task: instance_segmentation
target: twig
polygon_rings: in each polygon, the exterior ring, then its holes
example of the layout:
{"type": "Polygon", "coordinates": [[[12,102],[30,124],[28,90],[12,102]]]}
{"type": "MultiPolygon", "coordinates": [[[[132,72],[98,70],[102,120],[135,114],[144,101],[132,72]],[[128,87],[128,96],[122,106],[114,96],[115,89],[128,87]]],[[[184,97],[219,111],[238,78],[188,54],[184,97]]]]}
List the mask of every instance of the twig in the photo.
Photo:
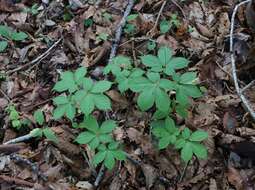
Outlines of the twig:
{"type": "MultiPolygon", "coordinates": [[[[123,16],[117,29],[116,32],[115,39],[114,37],[112,48],[111,47],[111,52],[109,57],[108,64],[110,64],[114,56],[115,58],[117,50],[120,41],[123,29],[126,23],[127,17],[130,13],[134,5],[134,0],[129,0],[123,16]]],[[[104,174],[104,170],[105,170],[104,164],[102,164],[96,179],[94,183],[95,186],[97,187],[99,184],[104,174]]],[[[106,112],[105,114],[105,118],[108,119],[110,118],[109,112],[106,112]]]]}
{"type": "Polygon", "coordinates": [[[182,8],[175,0],[171,0],[172,3],[178,8],[179,8],[179,9],[181,12],[185,20],[187,20],[186,16],[182,8]]]}
{"type": "Polygon", "coordinates": [[[127,17],[130,13],[134,5],[134,0],[129,0],[128,4],[125,11],[121,21],[117,29],[114,41],[113,40],[113,45],[111,49],[110,58],[109,56],[108,64],[111,63],[112,59],[116,54],[118,46],[119,43],[121,38],[123,27],[124,27],[126,23],[127,17]]]}
{"type": "Polygon", "coordinates": [[[179,179],[179,183],[182,182],[182,181],[184,177],[188,166],[190,161],[188,161],[185,166],[183,171],[179,179]]]}
{"type": "Polygon", "coordinates": [[[8,141],[2,144],[6,145],[9,144],[13,144],[25,141],[30,139],[34,137],[29,133],[29,134],[22,136],[16,138],[8,141]]]}
{"type": "Polygon", "coordinates": [[[157,27],[159,20],[165,6],[167,1],[165,0],[162,4],[160,10],[156,19],[156,21],[153,27],[147,34],[147,35],[152,37],[153,35],[153,33],[157,27]]]}
{"type": "Polygon", "coordinates": [[[9,103],[11,103],[12,102],[8,95],[0,88],[0,91],[2,95],[6,98],[9,103]]]}
{"type": "Polygon", "coordinates": [[[93,174],[94,175],[95,175],[96,177],[97,173],[95,169],[91,163],[89,159],[84,150],[80,149],[82,153],[82,154],[86,161],[89,166],[89,167],[93,174]]]}
{"type": "Polygon", "coordinates": [[[94,183],[94,185],[96,188],[99,184],[104,174],[105,168],[103,162],[102,164],[98,174],[94,183]]]}
{"type": "Polygon", "coordinates": [[[255,120],[255,113],[252,108],[249,102],[242,93],[242,91],[239,86],[237,75],[236,71],[235,58],[233,47],[233,38],[234,28],[235,16],[239,7],[250,2],[252,0],[246,0],[236,5],[232,14],[231,20],[230,37],[230,49],[231,57],[232,73],[234,81],[236,91],[241,100],[253,119],[255,120]]]}
{"type": "Polygon", "coordinates": [[[27,159],[23,158],[20,156],[16,154],[11,154],[10,157],[10,159],[12,159],[18,162],[21,162],[31,167],[32,171],[35,173],[45,181],[47,181],[47,176],[46,176],[41,172],[40,171],[38,167],[35,163],[33,163],[27,159]]]}
{"type": "Polygon", "coordinates": [[[242,93],[246,90],[250,88],[251,86],[255,84],[255,80],[252,81],[247,85],[243,88],[241,89],[241,93],[242,93]]]}
{"type": "Polygon", "coordinates": [[[30,62],[17,68],[6,72],[6,74],[10,75],[11,74],[18,71],[23,70],[27,68],[36,63],[40,63],[43,59],[47,57],[48,55],[52,50],[54,48],[61,42],[62,38],[61,38],[55,42],[49,49],[39,56],[30,62]]]}
{"type": "Polygon", "coordinates": [[[128,40],[119,45],[119,47],[120,47],[130,42],[135,41],[140,41],[152,39],[149,37],[133,37],[128,40]]]}
{"type": "Polygon", "coordinates": [[[30,182],[17,178],[11,177],[4,175],[0,175],[0,181],[2,180],[8,183],[17,185],[24,186],[33,187],[34,185],[35,184],[30,182]]]}

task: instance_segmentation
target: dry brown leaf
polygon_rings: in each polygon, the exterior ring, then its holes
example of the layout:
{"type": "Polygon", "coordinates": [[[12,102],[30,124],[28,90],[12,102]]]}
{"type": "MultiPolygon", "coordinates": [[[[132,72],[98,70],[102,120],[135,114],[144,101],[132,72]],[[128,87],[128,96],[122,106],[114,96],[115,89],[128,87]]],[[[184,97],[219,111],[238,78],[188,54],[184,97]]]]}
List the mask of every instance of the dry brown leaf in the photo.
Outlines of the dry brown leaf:
{"type": "Polygon", "coordinates": [[[82,190],[93,190],[93,186],[90,182],[86,181],[79,181],[78,184],[77,182],[75,186],[81,189],[82,190]]]}
{"type": "Polygon", "coordinates": [[[122,109],[128,108],[126,107],[130,104],[129,103],[125,97],[126,96],[121,95],[118,91],[114,90],[111,90],[106,93],[114,102],[118,103],[118,106],[122,109]]]}
{"type": "Polygon", "coordinates": [[[127,135],[131,142],[137,142],[135,143],[140,144],[142,139],[142,133],[136,129],[131,127],[126,130],[127,135]]]}
{"type": "Polygon", "coordinates": [[[209,190],[218,190],[216,180],[212,178],[210,180],[209,190]]]}
{"type": "Polygon", "coordinates": [[[12,0],[0,0],[0,11],[5,12],[15,12],[19,10],[21,9],[15,5],[12,0]]]}
{"type": "Polygon", "coordinates": [[[172,49],[172,50],[174,54],[179,47],[179,44],[177,40],[171,36],[169,35],[162,35],[158,37],[156,41],[160,46],[166,46],[172,49]]]}
{"type": "Polygon", "coordinates": [[[238,127],[238,123],[236,118],[233,112],[231,111],[227,112],[226,112],[223,117],[223,125],[225,130],[229,133],[233,134],[235,131],[236,127],[238,127]]]}
{"type": "Polygon", "coordinates": [[[229,182],[233,185],[234,185],[236,189],[240,190],[244,190],[244,182],[238,170],[230,166],[228,168],[227,175],[226,173],[229,182]]]}
{"type": "Polygon", "coordinates": [[[146,179],[146,185],[149,190],[152,187],[156,180],[158,176],[157,171],[154,167],[148,164],[142,164],[141,167],[146,179]]]}
{"type": "Polygon", "coordinates": [[[115,175],[115,176],[110,185],[109,190],[121,190],[122,185],[122,181],[120,179],[118,175],[115,175]]]}

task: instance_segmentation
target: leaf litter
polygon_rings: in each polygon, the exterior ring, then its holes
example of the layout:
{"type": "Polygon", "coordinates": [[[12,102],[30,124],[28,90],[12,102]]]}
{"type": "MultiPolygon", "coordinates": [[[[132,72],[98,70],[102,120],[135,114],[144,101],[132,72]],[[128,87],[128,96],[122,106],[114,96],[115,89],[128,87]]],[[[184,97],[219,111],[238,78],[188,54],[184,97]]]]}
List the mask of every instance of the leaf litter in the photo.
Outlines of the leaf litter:
{"type": "MultiPolygon", "coordinates": [[[[142,0],[136,2],[121,37],[118,54],[129,56],[136,60],[145,53],[154,55],[153,42],[157,47],[166,46],[172,49],[174,55],[188,57],[191,62],[188,71],[199,71],[199,81],[207,90],[202,98],[194,101],[186,119],[177,119],[180,125],[184,124],[193,130],[200,129],[207,130],[209,137],[205,143],[208,149],[208,160],[193,159],[187,164],[182,162],[176,150],[170,147],[164,151],[156,150],[156,143],[151,134],[149,123],[150,113],[143,113],[134,104],[132,98],[128,93],[121,94],[114,89],[106,93],[113,102],[111,114],[118,122],[120,127],[113,131],[114,137],[124,143],[125,150],[131,158],[117,164],[114,170],[105,173],[98,189],[196,189],[254,189],[254,129],[255,125],[236,94],[231,73],[229,46],[229,32],[234,1],[166,1],[161,13],[159,12],[164,1],[142,0]],[[160,32],[160,22],[173,18],[172,13],[176,14],[179,25],[164,33],[160,32]],[[154,27],[153,35],[148,36],[149,32],[154,27]],[[149,41],[152,49],[147,49],[149,41]]],[[[63,1],[22,1],[0,0],[0,25],[7,25],[18,31],[25,32],[30,37],[20,42],[10,41],[6,50],[0,53],[0,79],[1,83],[0,100],[0,139],[2,143],[28,133],[37,126],[33,120],[33,112],[39,108],[44,111],[47,124],[55,133],[60,141],[56,143],[35,138],[13,146],[0,145],[0,189],[30,189],[93,189],[93,183],[99,170],[90,165],[94,153],[86,146],[79,146],[73,142],[79,130],[71,127],[69,121],[54,122],[51,118],[53,107],[52,99],[54,95],[52,88],[58,79],[59,73],[68,70],[74,70],[82,65],[88,68],[89,74],[95,79],[103,79],[102,67],[106,65],[118,26],[123,16],[123,11],[127,5],[127,1],[120,0],[112,1],[85,1],[81,0],[63,1]],[[21,130],[12,129],[5,109],[10,103],[14,105],[22,121],[33,121],[21,130]],[[44,53],[59,39],[63,39],[54,48],[34,63],[30,63],[44,53]],[[29,64],[25,69],[13,72],[16,68],[21,67],[25,64],[29,64]],[[24,159],[11,159],[14,153],[24,159]],[[41,174],[48,179],[41,179],[41,174]]],[[[241,8],[238,12],[234,41],[239,79],[245,85],[255,80],[254,51],[254,5],[251,1],[246,8],[241,8]]],[[[255,110],[255,101],[254,84],[245,90],[245,94],[255,110]]],[[[101,112],[92,113],[100,118],[101,112]]]]}

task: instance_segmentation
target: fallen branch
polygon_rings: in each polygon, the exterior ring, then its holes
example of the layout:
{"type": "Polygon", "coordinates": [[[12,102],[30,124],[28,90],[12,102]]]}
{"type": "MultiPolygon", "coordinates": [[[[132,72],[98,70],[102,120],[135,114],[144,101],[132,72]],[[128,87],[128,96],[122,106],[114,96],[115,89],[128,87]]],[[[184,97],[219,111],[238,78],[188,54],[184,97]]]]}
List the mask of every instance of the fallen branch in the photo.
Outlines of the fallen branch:
{"type": "Polygon", "coordinates": [[[17,68],[6,72],[7,75],[9,75],[15,72],[20,71],[26,69],[31,66],[37,63],[39,63],[48,56],[53,49],[54,48],[61,42],[62,38],[61,38],[55,42],[49,49],[39,56],[30,62],[17,68]]]}
{"type": "Polygon", "coordinates": [[[16,138],[8,141],[2,144],[5,144],[3,145],[12,144],[19,143],[30,139],[34,137],[29,133],[29,134],[22,136],[16,138]]]}
{"type": "Polygon", "coordinates": [[[244,105],[247,110],[250,114],[253,119],[255,120],[255,113],[251,106],[249,102],[243,94],[243,90],[241,89],[240,89],[237,76],[235,61],[235,58],[233,44],[233,39],[235,16],[239,7],[250,2],[252,0],[246,0],[236,5],[232,14],[231,20],[230,37],[230,49],[231,57],[232,73],[234,81],[235,87],[237,93],[244,105]]]}

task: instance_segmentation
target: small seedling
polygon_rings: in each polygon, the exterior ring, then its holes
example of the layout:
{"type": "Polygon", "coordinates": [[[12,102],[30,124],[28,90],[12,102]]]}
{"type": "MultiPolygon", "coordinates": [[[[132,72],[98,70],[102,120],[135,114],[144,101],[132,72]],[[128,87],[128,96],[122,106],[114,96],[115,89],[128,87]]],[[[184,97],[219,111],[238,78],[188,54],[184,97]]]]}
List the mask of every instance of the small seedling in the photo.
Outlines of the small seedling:
{"type": "Polygon", "coordinates": [[[38,8],[39,10],[39,6],[36,2],[33,6],[32,4],[32,7],[28,8],[25,8],[24,11],[25,12],[30,14],[34,16],[38,14],[39,12],[38,8]]]}
{"type": "Polygon", "coordinates": [[[4,25],[0,25],[0,36],[5,40],[1,40],[0,43],[0,52],[3,52],[8,46],[8,41],[22,41],[26,39],[28,37],[26,33],[22,32],[17,32],[13,30],[9,27],[4,25]]]}
{"type": "Polygon", "coordinates": [[[103,122],[100,127],[97,121],[94,117],[90,116],[87,116],[84,121],[78,125],[79,128],[86,129],[86,131],[79,134],[79,135],[75,140],[77,143],[82,144],[87,144],[92,150],[96,150],[96,154],[93,158],[93,162],[95,166],[102,162],[103,162],[105,166],[109,169],[112,169],[115,164],[115,159],[120,160],[125,160],[125,153],[119,148],[119,144],[113,140],[112,135],[112,133],[113,129],[117,127],[117,126],[113,120],[108,120],[103,122]]]}
{"type": "Polygon", "coordinates": [[[207,151],[205,147],[201,142],[207,138],[208,138],[208,136],[207,132],[200,130],[198,130],[192,133],[188,128],[181,129],[175,125],[174,121],[170,118],[168,117],[163,121],[157,121],[153,123],[152,124],[153,129],[152,130],[153,134],[159,139],[159,144],[158,142],[159,149],[164,149],[171,144],[175,146],[176,149],[180,149],[181,151],[181,158],[186,162],[187,162],[192,159],[193,154],[194,155],[196,156],[200,159],[206,159],[207,157],[207,151]]]}
{"type": "Polygon", "coordinates": [[[51,128],[45,126],[45,118],[43,112],[40,110],[36,110],[38,111],[35,111],[33,116],[35,121],[39,126],[43,126],[43,128],[37,128],[33,129],[30,133],[33,137],[40,137],[40,139],[43,135],[44,136],[49,140],[54,141],[52,142],[57,142],[57,138],[53,131],[52,132],[51,128]]]}
{"type": "Polygon", "coordinates": [[[149,42],[147,44],[147,48],[149,51],[153,51],[156,47],[156,43],[155,40],[149,40],[149,42]]]}
{"type": "Polygon", "coordinates": [[[105,21],[106,20],[107,22],[111,22],[113,18],[112,15],[106,12],[105,11],[102,15],[105,21]]]}
{"type": "Polygon", "coordinates": [[[89,18],[90,19],[85,19],[84,22],[84,26],[88,28],[92,26],[93,24],[93,19],[89,18]]]}
{"type": "Polygon", "coordinates": [[[140,15],[136,14],[132,14],[128,16],[127,19],[127,23],[124,28],[124,32],[129,35],[134,35],[134,33],[135,33],[137,29],[135,25],[131,23],[133,22],[131,21],[133,21],[140,15]]]}
{"type": "Polygon", "coordinates": [[[98,43],[102,41],[107,41],[109,36],[109,34],[105,33],[100,33],[98,36],[97,34],[96,41],[98,43]]]}
{"type": "Polygon", "coordinates": [[[9,115],[9,119],[11,122],[12,127],[16,129],[20,129],[22,125],[22,123],[19,113],[16,109],[14,105],[9,105],[6,109],[6,110],[9,115]]]}
{"type": "Polygon", "coordinates": [[[118,143],[114,141],[113,141],[105,145],[103,144],[98,147],[98,151],[93,158],[93,163],[96,167],[99,163],[101,163],[102,161],[106,168],[111,169],[114,167],[116,160],[120,160],[121,161],[126,160],[126,156],[125,152],[120,149],[118,143]]]}
{"type": "Polygon", "coordinates": [[[58,119],[65,115],[65,116],[71,120],[75,117],[77,107],[83,113],[87,116],[96,108],[100,110],[111,110],[111,104],[110,99],[103,93],[110,89],[112,84],[111,82],[105,80],[97,82],[92,80],[93,79],[85,77],[87,71],[83,66],[74,72],[68,71],[64,72],[61,76],[61,80],[56,83],[53,90],[60,92],[67,92],[53,99],[54,104],[58,106],[54,111],[53,115],[54,119],[58,119]]]}
{"type": "Polygon", "coordinates": [[[163,34],[167,33],[172,28],[178,28],[181,24],[178,18],[178,15],[177,14],[173,14],[172,13],[171,18],[170,20],[162,20],[160,23],[160,32],[163,34]]]}

